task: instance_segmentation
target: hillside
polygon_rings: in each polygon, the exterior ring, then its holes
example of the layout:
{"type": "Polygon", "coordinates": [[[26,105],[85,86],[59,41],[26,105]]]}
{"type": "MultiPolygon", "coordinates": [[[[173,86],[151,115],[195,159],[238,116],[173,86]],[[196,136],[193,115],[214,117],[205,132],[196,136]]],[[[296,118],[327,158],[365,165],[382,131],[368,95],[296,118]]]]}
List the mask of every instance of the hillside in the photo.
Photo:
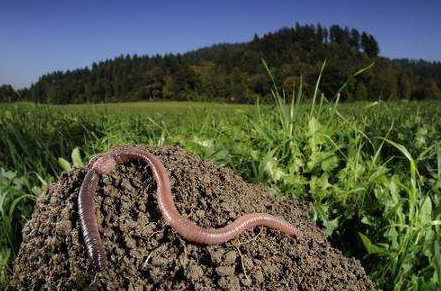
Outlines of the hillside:
{"type": "Polygon", "coordinates": [[[329,98],[351,74],[373,63],[374,67],[355,79],[351,79],[346,90],[342,94],[342,100],[436,99],[441,98],[441,63],[418,60],[392,60],[379,56],[380,48],[373,35],[355,29],[343,28],[336,25],[326,28],[320,25],[296,25],[291,28],[283,28],[275,32],[261,36],[255,35],[251,41],[232,44],[218,44],[181,54],[173,54],[149,56],[125,55],[93,64],[89,67],[64,72],[58,71],[42,76],[34,85],[14,93],[9,86],[0,86],[0,101],[28,100],[38,102],[61,104],[72,103],[145,100],[210,100],[247,103],[253,102],[258,98],[263,99],[270,94],[269,77],[262,64],[262,58],[268,63],[280,87],[289,92],[302,81],[306,93],[306,97],[310,96],[323,61],[327,60],[321,87],[322,92],[329,98]]]}

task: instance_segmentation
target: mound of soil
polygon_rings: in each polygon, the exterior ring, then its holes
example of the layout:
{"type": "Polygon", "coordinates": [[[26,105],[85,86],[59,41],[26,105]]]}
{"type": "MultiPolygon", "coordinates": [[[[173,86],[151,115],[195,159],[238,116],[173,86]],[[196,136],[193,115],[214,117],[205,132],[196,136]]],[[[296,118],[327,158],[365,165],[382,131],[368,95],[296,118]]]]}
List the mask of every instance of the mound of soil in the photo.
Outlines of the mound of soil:
{"type": "Polygon", "coordinates": [[[156,203],[155,184],[148,167],[141,162],[119,166],[115,172],[102,178],[95,199],[98,219],[109,263],[106,269],[100,273],[94,272],[81,236],[77,210],[77,197],[82,180],[89,166],[64,173],[38,200],[35,212],[23,231],[23,239],[10,281],[9,290],[85,290],[309,290],[375,290],[373,285],[358,261],[344,257],[339,251],[331,247],[320,230],[308,219],[308,206],[297,201],[272,197],[265,186],[246,183],[229,169],[216,167],[213,163],[204,161],[178,148],[148,148],[163,161],[170,174],[173,195],[179,212],[205,228],[224,226],[246,212],[265,212],[282,217],[298,227],[305,234],[300,240],[263,227],[255,228],[222,245],[202,246],[186,242],[172,229],[163,222],[156,203]]]}

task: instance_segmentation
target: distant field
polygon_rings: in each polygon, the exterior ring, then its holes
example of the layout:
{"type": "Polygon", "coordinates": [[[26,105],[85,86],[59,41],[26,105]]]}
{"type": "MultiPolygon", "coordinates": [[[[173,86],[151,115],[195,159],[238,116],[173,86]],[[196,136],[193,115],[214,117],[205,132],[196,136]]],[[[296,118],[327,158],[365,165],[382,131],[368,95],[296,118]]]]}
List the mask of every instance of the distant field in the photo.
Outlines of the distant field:
{"type": "Polygon", "coordinates": [[[263,106],[210,103],[170,102],[142,102],[88,105],[37,105],[29,103],[0,104],[0,263],[3,267],[3,279],[18,248],[21,228],[31,213],[36,196],[65,169],[73,165],[81,166],[92,155],[123,143],[144,143],[152,145],[178,145],[218,164],[229,166],[248,181],[261,182],[277,186],[282,195],[311,202],[311,216],[326,232],[333,243],[344,252],[361,260],[376,283],[385,290],[419,289],[434,290],[441,287],[441,102],[352,103],[340,104],[322,102],[286,105],[276,96],[276,105],[263,106]]]}
{"type": "Polygon", "coordinates": [[[28,102],[16,103],[12,106],[19,106],[31,108],[40,107],[48,107],[57,110],[62,110],[67,113],[76,114],[90,113],[111,114],[123,115],[128,114],[151,115],[152,114],[176,114],[194,111],[209,110],[223,112],[228,112],[231,110],[245,110],[253,108],[253,105],[241,104],[232,104],[200,102],[165,102],[156,101],[152,102],[132,102],[118,103],[84,104],[54,105],[38,105],[28,102]]]}

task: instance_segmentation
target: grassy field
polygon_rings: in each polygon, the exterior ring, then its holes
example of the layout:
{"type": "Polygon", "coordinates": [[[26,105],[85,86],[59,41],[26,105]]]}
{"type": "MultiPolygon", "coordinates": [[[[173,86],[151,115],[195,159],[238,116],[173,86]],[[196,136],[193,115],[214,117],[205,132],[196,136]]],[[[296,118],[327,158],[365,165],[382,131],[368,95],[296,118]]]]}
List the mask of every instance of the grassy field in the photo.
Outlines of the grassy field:
{"type": "Polygon", "coordinates": [[[311,103],[299,102],[299,97],[285,103],[281,95],[274,93],[275,105],[228,105],[212,103],[163,103],[159,102],[87,105],[47,106],[23,103],[0,106],[0,263],[3,280],[18,249],[21,227],[30,216],[36,197],[64,170],[74,166],[80,166],[93,155],[122,143],[143,143],[153,145],[178,145],[218,164],[231,167],[246,180],[254,182],[265,182],[282,195],[311,202],[311,217],[324,229],[335,246],[346,253],[359,259],[378,286],[386,290],[441,290],[441,204],[441,103],[430,102],[410,103],[353,103],[345,104],[329,103],[323,98],[311,103]]]}

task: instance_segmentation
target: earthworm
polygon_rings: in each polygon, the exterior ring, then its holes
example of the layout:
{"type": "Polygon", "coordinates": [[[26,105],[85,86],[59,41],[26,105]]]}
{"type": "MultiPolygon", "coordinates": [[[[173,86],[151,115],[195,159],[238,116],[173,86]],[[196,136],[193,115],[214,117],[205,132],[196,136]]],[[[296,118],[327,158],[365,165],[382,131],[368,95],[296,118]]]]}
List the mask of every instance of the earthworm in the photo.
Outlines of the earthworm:
{"type": "Polygon", "coordinates": [[[95,161],[85,177],[80,188],[78,199],[78,209],[82,233],[88,254],[91,259],[96,270],[100,272],[106,265],[106,259],[104,247],[100,237],[97,220],[95,215],[93,199],[98,183],[99,176],[113,172],[117,165],[140,159],[147,163],[151,169],[157,188],[157,201],[159,209],[166,223],[174,229],[185,239],[192,242],[200,244],[221,244],[230,240],[245,231],[256,226],[264,226],[281,231],[291,236],[300,237],[301,234],[299,230],[283,219],[264,213],[252,213],[241,216],[233,222],[223,227],[216,229],[205,229],[198,226],[186,218],[180,215],[174,203],[172,195],[170,182],[168,174],[162,162],[149,152],[135,147],[118,149],[101,156],[95,161]]]}

